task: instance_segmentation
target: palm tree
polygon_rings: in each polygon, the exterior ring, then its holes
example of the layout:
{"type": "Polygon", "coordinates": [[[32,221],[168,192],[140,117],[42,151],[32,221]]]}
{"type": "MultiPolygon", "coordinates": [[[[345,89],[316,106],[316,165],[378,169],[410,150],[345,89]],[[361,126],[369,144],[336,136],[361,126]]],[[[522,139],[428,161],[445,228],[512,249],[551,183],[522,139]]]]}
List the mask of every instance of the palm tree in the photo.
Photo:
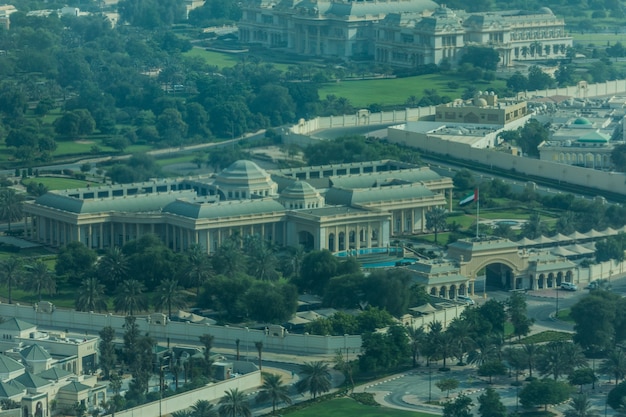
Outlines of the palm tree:
{"type": "Polygon", "coordinates": [[[233,388],[228,391],[225,391],[225,396],[219,400],[219,408],[218,412],[220,417],[251,417],[252,414],[248,403],[243,392],[239,391],[237,388],[233,388]]]}
{"type": "Polygon", "coordinates": [[[317,361],[313,362],[307,362],[300,366],[300,372],[302,377],[296,384],[297,391],[300,393],[307,391],[312,395],[314,400],[318,394],[330,391],[331,385],[331,376],[329,371],[328,364],[322,361],[317,361]]]}
{"type": "Polygon", "coordinates": [[[272,414],[275,414],[277,403],[284,402],[287,404],[291,404],[291,399],[288,393],[288,387],[283,384],[281,376],[276,374],[267,373],[263,373],[263,383],[261,389],[256,398],[256,402],[260,403],[268,401],[272,401],[272,414]]]}
{"type": "Polygon", "coordinates": [[[11,222],[19,220],[22,218],[22,206],[24,199],[24,195],[17,193],[13,188],[2,188],[0,191],[0,219],[7,221],[8,225],[8,230],[11,231],[11,222]]]}
{"type": "Polygon", "coordinates": [[[496,360],[498,356],[498,352],[496,347],[493,342],[494,342],[494,338],[486,336],[480,337],[474,341],[476,347],[473,351],[469,353],[468,358],[468,362],[475,365],[479,366],[492,361],[496,360]]]}
{"type": "Polygon", "coordinates": [[[409,326],[407,330],[407,334],[409,338],[410,347],[411,351],[413,367],[417,367],[417,360],[419,356],[421,347],[425,341],[425,332],[423,326],[417,327],[409,326]]]}
{"type": "Polygon", "coordinates": [[[540,348],[534,343],[528,344],[523,344],[523,349],[526,361],[526,365],[529,372],[529,378],[533,378],[533,369],[535,369],[536,365],[540,352],[540,348]]]}
{"type": "Polygon", "coordinates": [[[45,262],[41,259],[37,259],[31,264],[24,266],[28,273],[26,285],[27,289],[35,292],[38,296],[38,300],[41,301],[42,297],[41,296],[43,290],[46,289],[50,295],[54,293],[56,289],[56,283],[54,277],[45,262]]]}
{"type": "Polygon", "coordinates": [[[262,360],[263,342],[261,341],[256,341],[255,344],[255,346],[258,352],[259,362],[259,368],[262,372],[262,360]]]}
{"type": "Polygon", "coordinates": [[[443,209],[438,207],[431,210],[426,213],[426,228],[433,231],[435,235],[435,244],[439,243],[438,242],[438,232],[445,229],[447,223],[446,222],[447,212],[443,209]]]}
{"type": "Polygon", "coordinates": [[[76,310],[81,311],[94,311],[98,312],[103,311],[107,311],[107,303],[104,295],[105,289],[104,285],[100,284],[99,280],[95,277],[91,277],[83,280],[83,281],[78,291],[75,303],[76,310]]]}
{"type": "Polygon", "coordinates": [[[542,350],[538,362],[538,368],[542,375],[552,375],[555,381],[562,375],[571,373],[578,366],[586,365],[586,360],[579,346],[570,342],[558,341],[548,343],[542,350]]]}
{"type": "Polygon", "coordinates": [[[192,411],[190,410],[181,410],[171,413],[172,417],[194,417],[194,415],[192,411]]]}
{"type": "Polygon", "coordinates": [[[521,53],[524,58],[525,58],[529,55],[530,51],[530,50],[528,46],[523,46],[521,49],[521,53]]]}
{"type": "Polygon", "coordinates": [[[168,316],[170,319],[172,316],[172,308],[183,308],[186,304],[186,298],[182,292],[182,288],[178,285],[178,281],[174,279],[163,280],[157,288],[157,293],[155,299],[155,307],[158,309],[167,308],[168,316]]]}
{"type": "Polygon", "coordinates": [[[188,249],[187,253],[188,269],[186,272],[187,279],[191,285],[196,287],[196,297],[199,296],[200,287],[209,279],[212,273],[212,268],[210,259],[207,253],[202,246],[195,244],[188,249]]]}
{"type": "Polygon", "coordinates": [[[122,282],[126,279],[129,268],[126,256],[119,247],[114,247],[109,249],[105,255],[100,259],[97,266],[98,270],[98,274],[109,290],[115,289],[122,282]]]}
{"type": "Polygon", "coordinates": [[[20,275],[21,270],[22,266],[22,260],[16,256],[12,256],[0,262],[0,280],[7,286],[8,290],[8,303],[12,305],[12,290],[14,286],[19,285],[21,276],[20,275]]]}
{"type": "Polygon", "coordinates": [[[257,236],[253,236],[246,244],[246,252],[249,256],[248,261],[248,273],[258,279],[264,281],[273,281],[279,278],[276,269],[278,261],[273,248],[268,243],[257,236]]]}
{"type": "Polygon", "coordinates": [[[191,408],[191,417],[217,417],[218,415],[217,411],[214,409],[214,405],[209,402],[210,401],[204,400],[198,400],[191,408]]]}
{"type": "Polygon", "coordinates": [[[571,408],[565,411],[564,414],[565,417],[597,417],[599,414],[591,410],[591,404],[586,394],[579,394],[572,397],[571,408]]]}
{"type": "Polygon", "coordinates": [[[213,267],[217,273],[224,275],[231,278],[244,269],[245,265],[245,257],[241,249],[238,237],[236,236],[232,236],[225,240],[213,256],[213,267]]]}
{"type": "Polygon", "coordinates": [[[340,370],[344,374],[345,382],[346,380],[346,385],[349,384],[352,392],[354,391],[353,364],[347,359],[347,351],[345,358],[342,352],[342,349],[338,349],[335,356],[334,361],[334,369],[340,370]]]}
{"type": "Polygon", "coordinates": [[[601,373],[615,377],[615,384],[617,385],[621,379],[623,379],[626,375],[626,355],[622,349],[616,349],[609,352],[607,357],[602,363],[598,369],[601,373]]]}
{"type": "Polygon", "coordinates": [[[134,312],[144,310],[147,308],[147,301],[144,293],[145,287],[142,283],[134,279],[130,279],[122,282],[115,297],[114,302],[115,311],[118,312],[120,311],[128,313],[132,317],[134,312]]]}

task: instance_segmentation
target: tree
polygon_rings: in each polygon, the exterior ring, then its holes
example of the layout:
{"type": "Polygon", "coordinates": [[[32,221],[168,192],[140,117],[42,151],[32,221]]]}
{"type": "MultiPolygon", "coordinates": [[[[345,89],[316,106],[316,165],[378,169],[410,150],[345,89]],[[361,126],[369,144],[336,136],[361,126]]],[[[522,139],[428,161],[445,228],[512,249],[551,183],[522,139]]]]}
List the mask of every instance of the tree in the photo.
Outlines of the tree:
{"type": "Polygon", "coordinates": [[[421,349],[426,340],[425,332],[423,326],[417,327],[409,326],[407,329],[407,334],[409,338],[410,347],[412,360],[412,365],[414,368],[417,367],[417,360],[421,349]]]}
{"type": "Polygon", "coordinates": [[[525,407],[532,407],[540,405],[544,405],[544,409],[547,411],[548,405],[555,404],[565,401],[569,397],[571,390],[571,386],[567,383],[549,379],[544,379],[540,380],[534,380],[527,384],[519,393],[519,399],[521,404],[525,407]]]}
{"type": "Polygon", "coordinates": [[[75,308],[79,311],[97,311],[95,312],[107,311],[107,304],[104,293],[105,289],[104,285],[100,284],[98,278],[94,277],[84,279],[77,293],[75,303],[75,308]]]}
{"type": "Polygon", "coordinates": [[[161,283],[157,288],[157,293],[155,299],[155,307],[158,309],[166,308],[168,313],[168,318],[172,318],[172,309],[184,308],[187,304],[185,295],[183,294],[182,289],[178,284],[177,279],[168,279],[161,282],[161,283]]]}
{"type": "MultiPolygon", "coordinates": [[[[394,316],[399,317],[406,313],[410,304],[412,295],[411,286],[413,284],[410,273],[403,269],[396,268],[372,272],[368,278],[362,281],[361,289],[357,291],[356,297],[363,293],[364,300],[368,302],[370,306],[377,307],[382,310],[386,310],[394,316]]],[[[353,303],[361,301],[355,299],[353,294],[353,303]]]]}
{"type": "Polygon", "coordinates": [[[621,172],[626,172],[626,144],[622,144],[614,147],[611,153],[611,161],[617,170],[621,172]]]}
{"type": "Polygon", "coordinates": [[[212,271],[211,261],[206,251],[202,246],[194,244],[188,248],[186,252],[187,260],[187,267],[186,276],[190,285],[195,286],[196,288],[196,297],[198,297],[200,289],[205,282],[211,277],[212,271]]]}
{"type": "Polygon", "coordinates": [[[570,342],[560,341],[549,342],[542,350],[537,366],[542,375],[551,375],[556,380],[562,375],[569,375],[577,367],[586,365],[586,360],[583,355],[579,345],[570,342]]]}
{"type": "Polygon", "coordinates": [[[8,224],[8,230],[11,231],[11,222],[20,220],[22,217],[22,205],[25,197],[21,194],[18,194],[13,188],[2,188],[0,191],[0,219],[6,221],[8,224]]]}
{"type": "Polygon", "coordinates": [[[445,209],[437,207],[430,210],[426,212],[426,228],[430,230],[434,231],[435,237],[435,243],[438,244],[438,231],[446,229],[446,220],[447,214],[445,209]]]}
{"type": "Polygon", "coordinates": [[[7,286],[8,292],[8,303],[12,305],[12,291],[15,286],[19,286],[21,280],[22,262],[21,258],[14,256],[10,256],[12,257],[7,258],[0,262],[0,278],[1,282],[7,286]]]}
{"type": "Polygon", "coordinates": [[[67,276],[70,283],[79,286],[84,277],[90,274],[97,259],[97,254],[82,243],[77,241],[74,241],[67,244],[60,249],[55,266],[55,271],[58,276],[67,276]]]}
{"type": "Polygon", "coordinates": [[[576,333],[572,339],[584,349],[592,353],[598,353],[610,349],[618,338],[617,331],[623,323],[621,317],[618,313],[624,308],[624,301],[616,294],[607,291],[599,290],[595,290],[572,306],[570,313],[575,322],[574,329],[576,333]]]}
{"type": "Polygon", "coordinates": [[[519,341],[522,336],[526,336],[530,332],[530,328],[533,322],[533,319],[527,317],[527,308],[525,294],[518,292],[513,292],[507,301],[507,312],[510,320],[513,326],[513,335],[517,336],[519,341]]]}
{"type": "Polygon", "coordinates": [[[117,362],[115,347],[113,343],[115,336],[115,330],[110,326],[105,326],[99,333],[100,338],[99,345],[99,366],[103,371],[104,379],[109,379],[111,372],[114,368],[117,362]]]}
{"type": "Polygon", "coordinates": [[[482,68],[486,70],[494,71],[496,70],[500,60],[500,55],[494,48],[478,46],[470,46],[465,48],[465,52],[462,57],[460,63],[469,63],[476,67],[482,68]]]}
{"type": "Polygon", "coordinates": [[[305,362],[300,368],[301,379],[296,384],[296,388],[299,393],[308,392],[312,395],[314,400],[317,396],[317,395],[329,391],[331,387],[331,378],[327,363],[320,361],[315,361],[313,362],[305,362]]]}
{"type": "Polygon", "coordinates": [[[116,246],[109,249],[99,260],[97,266],[97,274],[105,284],[109,292],[114,291],[120,283],[126,279],[129,270],[127,258],[126,256],[120,248],[116,246]]]}
{"type": "Polygon", "coordinates": [[[133,316],[137,311],[141,311],[147,309],[147,300],[144,293],[146,287],[140,282],[134,279],[130,279],[122,282],[118,289],[117,293],[114,300],[115,311],[117,312],[121,311],[126,313],[130,316],[133,316]]]}
{"type": "Polygon", "coordinates": [[[460,395],[453,401],[449,401],[444,404],[443,415],[445,417],[472,417],[472,414],[470,410],[473,404],[471,399],[465,395],[460,395]]]}
{"type": "Polygon", "coordinates": [[[283,402],[290,405],[292,402],[288,392],[288,387],[283,384],[281,376],[276,374],[268,373],[263,373],[263,382],[261,389],[257,395],[256,400],[257,403],[262,403],[270,400],[272,404],[272,414],[275,414],[277,403],[283,402]]]}
{"type": "Polygon", "coordinates": [[[507,413],[506,408],[501,401],[500,396],[494,389],[489,387],[485,392],[478,397],[479,407],[479,412],[482,417],[506,417],[507,413]]]}
{"type": "Polygon", "coordinates": [[[477,374],[481,376],[488,376],[490,385],[492,382],[492,376],[505,375],[506,373],[506,368],[502,361],[496,360],[492,360],[486,362],[479,366],[477,374]]]}
{"type": "Polygon", "coordinates": [[[218,412],[214,409],[214,405],[209,402],[210,401],[204,400],[197,400],[191,407],[191,417],[218,417],[218,412]]]}
{"type": "Polygon", "coordinates": [[[626,355],[622,349],[617,348],[610,351],[606,359],[603,361],[598,369],[601,373],[615,377],[615,385],[619,384],[619,381],[626,376],[626,355]]]}
{"type": "Polygon", "coordinates": [[[42,299],[41,295],[43,290],[47,290],[51,296],[56,290],[56,284],[54,276],[51,273],[46,262],[40,259],[36,259],[31,263],[24,266],[27,272],[26,288],[36,293],[40,302],[42,299]]]}
{"type": "Polygon", "coordinates": [[[257,341],[253,344],[255,344],[255,348],[257,349],[259,361],[259,368],[262,372],[262,360],[263,342],[261,341],[257,341]]]}
{"type": "Polygon", "coordinates": [[[564,417],[597,417],[599,414],[595,412],[591,409],[591,403],[588,398],[587,394],[579,394],[572,397],[572,400],[570,404],[570,408],[564,412],[564,417]]]}
{"type": "Polygon", "coordinates": [[[339,261],[329,250],[323,250],[319,251],[313,251],[306,254],[302,262],[301,275],[297,283],[299,290],[310,290],[317,294],[323,294],[329,280],[336,275],[337,269],[339,265],[339,261]]]}
{"type": "Polygon", "coordinates": [[[434,385],[442,391],[442,392],[446,392],[446,398],[449,398],[449,394],[451,390],[458,388],[459,384],[459,380],[452,378],[448,378],[437,381],[434,385]]]}
{"type": "Polygon", "coordinates": [[[528,75],[528,81],[527,90],[542,90],[550,87],[554,84],[555,80],[549,75],[542,71],[540,67],[534,65],[529,68],[528,75]]]}
{"type": "Polygon", "coordinates": [[[225,395],[219,401],[219,410],[218,410],[220,417],[251,417],[252,414],[247,401],[245,398],[245,394],[237,388],[233,388],[228,391],[225,391],[225,395]]]}
{"type": "Polygon", "coordinates": [[[261,322],[280,323],[290,319],[296,311],[298,294],[295,286],[291,284],[283,282],[270,283],[270,282],[254,281],[251,287],[245,293],[242,299],[251,318],[261,322]]]}
{"type": "Polygon", "coordinates": [[[580,385],[580,393],[582,393],[583,385],[588,384],[594,383],[597,379],[594,372],[591,368],[587,367],[583,367],[573,371],[568,377],[569,383],[573,385],[580,385]]]}

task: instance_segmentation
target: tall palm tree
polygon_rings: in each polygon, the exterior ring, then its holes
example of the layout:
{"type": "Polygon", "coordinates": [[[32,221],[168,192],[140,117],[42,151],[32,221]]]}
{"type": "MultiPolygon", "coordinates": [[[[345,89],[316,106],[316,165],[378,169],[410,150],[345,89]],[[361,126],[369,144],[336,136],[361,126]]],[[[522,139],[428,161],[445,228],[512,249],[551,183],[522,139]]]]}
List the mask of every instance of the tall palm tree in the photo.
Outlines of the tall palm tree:
{"type": "Polygon", "coordinates": [[[626,355],[622,349],[616,349],[608,353],[607,357],[601,364],[598,370],[602,373],[607,375],[611,375],[615,377],[615,381],[616,385],[626,376],[626,355]]]}
{"type": "Polygon", "coordinates": [[[22,218],[22,206],[24,199],[24,195],[17,193],[13,188],[2,188],[0,191],[0,219],[7,221],[9,232],[11,229],[11,222],[19,220],[22,218]]]}
{"type": "Polygon", "coordinates": [[[188,268],[186,272],[186,276],[192,286],[196,286],[196,296],[199,296],[200,287],[211,277],[212,271],[211,261],[206,251],[201,245],[193,244],[187,251],[188,268]]]}
{"type": "Polygon", "coordinates": [[[98,274],[107,287],[110,291],[114,290],[118,285],[126,279],[129,269],[128,261],[126,256],[119,247],[111,247],[99,261],[97,267],[98,274]]]}
{"type": "Polygon", "coordinates": [[[256,402],[260,403],[268,401],[272,401],[272,414],[275,414],[277,404],[281,402],[288,404],[292,403],[291,399],[288,393],[288,387],[283,384],[281,376],[276,374],[267,373],[263,373],[263,382],[261,389],[256,398],[256,402]]]}
{"type": "Polygon", "coordinates": [[[114,302],[115,311],[117,312],[121,311],[127,313],[131,316],[138,311],[145,310],[148,305],[146,297],[144,293],[145,287],[142,283],[134,279],[130,279],[122,282],[115,297],[114,302]]]}
{"type": "Polygon", "coordinates": [[[183,308],[186,304],[186,298],[182,292],[182,288],[178,285],[178,281],[174,279],[168,279],[170,280],[165,280],[157,287],[157,291],[155,299],[155,307],[158,309],[166,308],[168,313],[168,317],[172,318],[172,308],[183,308]]]}
{"type": "Polygon", "coordinates": [[[528,344],[523,344],[523,351],[525,355],[527,369],[529,370],[529,377],[532,378],[533,376],[533,369],[535,369],[538,358],[540,354],[541,349],[534,343],[528,344]]]}
{"type": "Polygon", "coordinates": [[[408,326],[407,332],[409,339],[410,346],[412,358],[412,363],[414,368],[417,367],[417,360],[419,356],[422,346],[425,342],[425,332],[423,326],[418,327],[408,326]]]}
{"type": "Polygon", "coordinates": [[[225,395],[219,401],[219,407],[218,411],[220,417],[251,417],[252,414],[248,403],[243,392],[239,391],[236,387],[225,392],[225,395]]]}
{"type": "Polygon", "coordinates": [[[564,412],[565,417],[597,417],[599,414],[595,412],[591,409],[591,403],[588,398],[586,394],[579,394],[572,397],[572,400],[570,404],[571,408],[564,412]]]}
{"type": "Polygon", "coordinates": [[[217,417],[218,415],[217,410],[214,409],[214,405],[209,402],[210,401],[204,400],[199,400],[191,406],[191,417],[217,417]]]}
{"type": "Polygon", "coordinates": [[[307,362],[300,366],[301,379],[296,384],[296,388],[299,393],[308,392],[312,395],[314,400],[318,394],[330,391],[331,385],[331,377],[328,364],[322,361],[316,361],[312,362],[307,362]]]}
{"type": "Polygon", "coordinates": [[[573,371],[576,367],[586,364],[586,360],[579,346],[570,342],[558,341],[549,343],[542,349],[537,366],[542,375],[552,375],[555,381],[562,375],[567,374],[573,371]]]}
{"type": "Polygon", "coordinates": [[[261,341],[256,341],[255,344],[255,346],[258,352],[259,364],[259,368],[262,372],[262,360],[263,342],[261,341]]]}
{"type": "Polygon", "coordinates": [[[426,228],[433,231],[435,239],[435,244],[439,243],[438,242],[438,232],[444,230],[446,226],[446,220],[447,214],[445,210],[441,208],[434,208],[426,212],[426,228]]]}
{"type": "Polygon", "coordinates": [[[21,278],[21,272],[23,263],[21,259],[15,256],[12,256],[0,262],[0,280],[7,286],[8,292],[8,303],[12,305],[12,291],[13,287],[19,285],[21,278]]]}
{"type": "Polygon", "coordinates": [[[38,295],[38,299],[40,302],[42,298],[41,296],[43,289],[47,290],[50,295],[54,293],[56,289],[56,284],[54,276],[48,268],[48,266],[42,259],[38,259],[25,267],[28,273],[26,284],[26,288],[31,291],[33,291],[38,295]]]}
{"type": "Polygon", "coordinates": [[[248,261],[248,273],[258,279],[264,281],[273,281],[279,278],[276,270],[277,266],[278,260],[275,254],[274,248],[258,236],[254,236],[246,242],[246,252],[249,256],[248,261]]]}
{"type": "Polygon", "coordinates": [[[103,311],[107,311],[107,305],[105,295],[104,296],[105,289],[104,285],[100,284],[99,279],[95,277],[91,277],[83,280],[83,281],[78,291],[75,302],[75,308],[79,311],[94,311],[98,312],[103,311]]]}

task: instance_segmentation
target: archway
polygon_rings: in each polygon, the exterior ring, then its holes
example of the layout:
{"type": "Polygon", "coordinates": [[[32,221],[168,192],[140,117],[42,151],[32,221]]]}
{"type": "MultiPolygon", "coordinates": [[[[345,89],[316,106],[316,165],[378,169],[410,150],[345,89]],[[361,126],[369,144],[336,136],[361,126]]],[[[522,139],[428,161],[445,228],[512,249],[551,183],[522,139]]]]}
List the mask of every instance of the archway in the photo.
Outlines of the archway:
{"type": "Polygon", "coordinates": [[[329,235],[328,242],[328,248],[330,251],[334,251],[338,250],[335,248],[335,235],[334,233],[330,233],[329,235]]]}
{"type": "Polygon", "coordinates": [[[303,246],[304,250],[310,250],[314,249],[314,238],[312,234],[306,231],[300,231],[298,234],[298,243],[303,246]]]}
{"type": "Polygon", "coordinates": [[[340,232],[339,234],[338,243],[338,250],[342,251],[347,249],[345,243],[345,234],[344,232],[340,232]]]}
{"type": "Polygon", "coordinates": [[[513,273],[512,268],[502,263],[493,263],[485,266],[485,271],[486,287],[488,288],[503,289],[507,290],[512,289],[513,285],[513,273]]]}

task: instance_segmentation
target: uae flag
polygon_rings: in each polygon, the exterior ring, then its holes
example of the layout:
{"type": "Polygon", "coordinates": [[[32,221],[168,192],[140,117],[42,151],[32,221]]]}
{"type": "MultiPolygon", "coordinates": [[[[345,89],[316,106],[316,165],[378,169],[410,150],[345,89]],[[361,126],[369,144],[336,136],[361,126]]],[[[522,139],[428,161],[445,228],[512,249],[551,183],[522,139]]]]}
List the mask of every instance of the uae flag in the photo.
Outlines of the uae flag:
{"type": "Polygon", "coordinates": [[[461,200],[459,204],[461,206],[463,206],[475,201],[478,201],[479,197],[479,193],[477,187],[472,194],[470,194],[461,200]]]}

